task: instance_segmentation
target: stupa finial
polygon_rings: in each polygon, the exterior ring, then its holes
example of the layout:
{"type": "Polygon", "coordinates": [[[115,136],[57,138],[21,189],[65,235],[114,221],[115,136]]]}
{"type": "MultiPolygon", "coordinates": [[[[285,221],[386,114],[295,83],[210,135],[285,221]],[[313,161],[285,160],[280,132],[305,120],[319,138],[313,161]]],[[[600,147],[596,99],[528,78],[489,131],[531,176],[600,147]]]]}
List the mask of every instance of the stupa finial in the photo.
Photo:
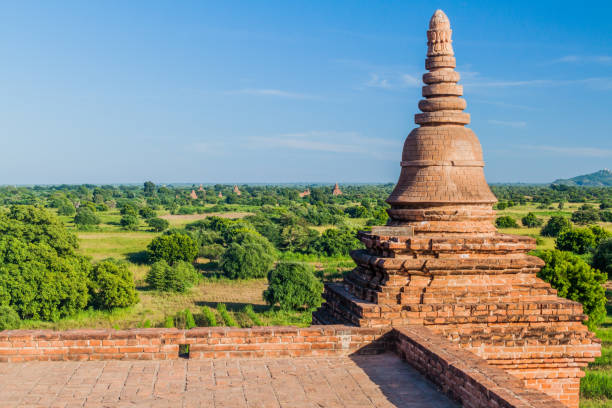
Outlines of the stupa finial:
{"type": "Polygon", "coordinates": [[[427,31],[428,45],[427,57],[444,55],[453,56],[454,54],[452,47],[452,31],[450,27],[450,22],[447,16],[441,9],[436,10],[429,23],[429,30],[427,31]]]}

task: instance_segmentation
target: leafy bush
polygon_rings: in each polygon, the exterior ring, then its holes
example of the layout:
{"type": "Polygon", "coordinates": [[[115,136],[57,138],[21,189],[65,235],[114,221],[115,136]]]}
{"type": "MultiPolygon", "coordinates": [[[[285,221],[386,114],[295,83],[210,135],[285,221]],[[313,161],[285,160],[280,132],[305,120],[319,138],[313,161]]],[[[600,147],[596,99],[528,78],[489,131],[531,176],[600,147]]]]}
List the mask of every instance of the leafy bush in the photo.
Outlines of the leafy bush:
{"type": "Polygon", "coordinates": [[[148,253],[149,259],[153,262],[163,260],[171,265],[178,261],[182,261],[193,262],[197,256],[198,250],[197,244],[189,235],[180,233],[172,233],[170,234],[160,236],[152,240],[148,247],[148,253]]]}
{"type": "Polygon", "coordinates": [[[161,260],[154,263],[148,273],[145,280],[152,288],[162,291],[184,292],[198,282],[200,276],[192,264],[184,261],[178,261],[173,265],[169,265],[165,260],[161,260]]]}
{"type": "Polygon", "coordinates": [[[612,222],[612,211],[601,211],[600,214],[601,221],[606,222],[612,222]]]}
{"type": "Polygon", "coordinates": [[[122,228],[130,231],[133,231],[138,229],[139,222],[138,218],[132,215],[125,215],[120,219],[120,224],[122,228]]]}
{"type": "Polygon", "coordinates": [[[502,217],[498,217],[495,221],[495,223],[498,228],[517,228],[519,227],[515,219],[510,216],[500,216],[502,217]]]}
{"type": "Polygon", "coordinates": [[[585,204],[572,214],[571,221],[575,223],[584,225],[599,222],[600,218],[598,210],[593,207],[589,205],[585,204]]]}
{"type": "Polygon", "coordinates": [[[234,327],[238,327],[238,324],[228,311],[226,306],[224,303],[221,303],[217,304],[217,311],[223,320],[226,327],[227,326],[234,327]]]}
{"type": "Polygon", "coordinates": [[[164,321],[163,327],[168,328],[174,328],[174,317],[172,316],[166,316],[165,320],[164,321]]]}
{"type": "Polygon", "coordinates": [[[323,284],[315,276],[311,268],[299,263],[288,263],[282,262],[277,264],[276,268],[268,273],[268,279],[269,287],[264,291],[263,296],[267,303],[271,305],[279,304],[282,310],[295,310],[304,308],[309,309],[315,308],[321,305],[322,301],[323,284]]]}
{"type": "Polygon", "coordinates": [[[134,205],[128,202],[124,202],[120,209],[120,214],[123,215],[129,215],[137,217],[138,215],[138,208],[134,205]]]}
{"type": "Polygon", "coordinates": [[[213,310],[211,308],[207,306],[203,306],[201,310],[202,310],[201,317],[201,326],[208,327],[213,327],[217,326],[217,322],[216,317],[213,310]]]}
{"type": "Polygon", "coordinates": [[[264,277],[272,265],[275,259],[275,251],[271,244],[263,237],[258,234],[257,233],[242,233],[240,238],[236,237],[236,242],[232,242],[223,254],[221,258],[221,267],[225,274],[231,279],[243,279],[264,277]]]}
{"type": "Polygon", "coordinates": [[[141,207],[139,211],[139,215],[144,219],[151,219],[156,217],[156,212],[150,207],[141,207]]]}
{"type": "Polygon", "coordinates": [[[609,278],[612,277],[612,239],[605,239],[599,243],[595,251],[592,261],[592,266],[600,270],[601,272],[606,273],[609,278]]]}
{"type": "Polygon", "coordinates": [[[212,244],[206,245],[201,247],[199,251],[199,256],[211,260],[219,260],[222,256],[225,251],[225,249],[222,245],[218,244],[212,244]]]}
{"type": "Polygon", "coordinates": [[[592,230],[588,228],[573,228],[573,229],[562,231],[556,239],[556,248],[562,251],[569,251],[578,254],[585,254],[595,247],[597,242],[592,230]]]}
{"type": "Polygon", "coordinates": [[[255,326],[262,326],[264,325],[257,314],[253,309],[252,305],[248,304],[243,309],[243,313],[247,315],[251,320],[255,326]]]}
{"type": "Polygon", "coordinates": [[[169,228],[169,223],[167,220],[159,218],[151,218],[146,220],[146,222],[151,229],[156,232],[161,232],[169,228]]]}
{"type": "Polygon", "coordinates": [[[67,216],[73,216],[76,212],[75,207],[71,204],[73,203],[65,203],[60,206],[57,211],[58,215],[67,216]]]}
{"type": "Polygon", "coordinates": [[[551,237],[557,237],[562,231],[567,230],[572,228],[571,222],[566,218],[562,216],[552,216],[541,230],[540,233],[542,236],[551,237]]]}
{"type": "Polygon", "coordinates": [[[138,302],[138,296],[136,292],[132,274],[126,262],[122,262],[111,258],[100,262],[93,267],[90,274],[90,289],[91,303],[96,307],[102,309],[122,308],[130,306],[138,302]]]}
{"type": "Polygon", "coordinates": [[[356,234],[354,230],[347,228],[340,228],[338,229],[330,228],[323,233],[313,244],[313,250],[320,254],[324,254],[328,256],[347,255],[352,250],[362,247],[361,242],[356,238],[356,234]]]}
{"type": "Polygon", "coordinates": [[[43,208],[25,205],[12,206],[8,211],[0,210],[0,304],[10,306],[23,319],[55,320],[84,309],[88,301],[88,275],[92,265],[89,260],[76,252],[78,246],[76,236],[67,230],[57,216],[43,208]]]}
{"type": "Polygon", "coordinates": [[[190,329],[196,326],[194,318],[192,312],[187,308],[177,312],[174,317],[174,327],[181,329],[190,329]]]}
{"type": "Polygon", "coordinates": [[[82,229],[86,229],[93,226],[100,224],[100,219],[90,208],[84,207],[86,208],[79,208],[74,219],[74,222],[76,226],[82,229]]]}
{"type": "Polygon", "coordinates": [[[529,212],[528,214],[521,219],[521,223],[526,227],[531,228],[540,227],[543,223],[544,222],[533,213],[529,212]]]}
{"type": "Polygon", "coordinates": [[[0,307],[0,331],[5,330],[15,329],[19,328],[20,324],[20,318],[16,311],[10,307],[6,305],[0,307]]]}
{"type": "Polygon", "coordinates": [[[603,407],[608,406],[606,402],[612,399],[612,374],[607,370],[587,370],[586,375],[580,380],[580,396],[586,398],[599,400],[600,398],[602,401],[602,405],[597,405],[603,407]]]}
{"type": "Polygon", "coordinates": [[[585,313],[590,317],[586,324],[592,329],[602,322],[606,315],[606,300],[605,291],[602,285],[606,278],[604,274],[588,265],[582,258],[569,252],[553,250],[536,251],[536,256],[540,257],[546,264],[538,274],[540,278],[550,283],[553,288],[557,289],[559,296],[564,297],[582,303],[585,313]]]}

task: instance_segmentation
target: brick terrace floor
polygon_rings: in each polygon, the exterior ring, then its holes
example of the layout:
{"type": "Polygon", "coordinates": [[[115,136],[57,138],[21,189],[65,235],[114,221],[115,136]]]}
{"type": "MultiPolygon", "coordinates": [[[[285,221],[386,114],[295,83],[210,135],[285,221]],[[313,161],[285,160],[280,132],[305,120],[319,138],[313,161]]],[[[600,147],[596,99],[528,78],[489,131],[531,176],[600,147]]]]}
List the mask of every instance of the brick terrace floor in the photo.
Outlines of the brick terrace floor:
{"type": "Polygon", "coordinates": [[[201,360],[78,362],[40,362],[0,364],[0,407],[243,407],[247,408],[300,407],[372,407],[443,408],[456,406],[410,366],[390,352],[382,355],[321,358],[201,360]]]}

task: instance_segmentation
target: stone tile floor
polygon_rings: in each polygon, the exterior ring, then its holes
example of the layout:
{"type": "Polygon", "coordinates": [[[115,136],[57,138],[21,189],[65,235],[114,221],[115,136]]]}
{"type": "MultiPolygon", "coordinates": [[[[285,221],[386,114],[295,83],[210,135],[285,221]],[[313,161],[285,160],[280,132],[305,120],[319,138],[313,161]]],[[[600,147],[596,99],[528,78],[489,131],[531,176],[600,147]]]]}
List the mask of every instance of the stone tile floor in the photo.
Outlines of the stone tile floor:
{"type": "Polygon", "coordinates": [[[151,361],[65,362],[0,363],[0,407],[223,407],[260,408],[289,407],[303,408],[310,407],[371,407],[444,408],[457,406],[441,393],[410,366],[390,352],[382,355],[321,358],[201,360],[151,361]]]}

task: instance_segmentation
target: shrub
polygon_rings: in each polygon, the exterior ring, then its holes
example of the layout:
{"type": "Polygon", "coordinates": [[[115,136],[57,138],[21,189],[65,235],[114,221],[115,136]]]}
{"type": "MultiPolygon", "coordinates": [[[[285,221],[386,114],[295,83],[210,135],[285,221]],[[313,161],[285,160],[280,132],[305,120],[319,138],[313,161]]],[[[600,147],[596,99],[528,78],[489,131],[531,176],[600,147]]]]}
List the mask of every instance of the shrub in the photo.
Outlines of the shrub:
{"type": "Polygon", "coordinates": [[[161,232],[169,228],[169,223],[167,220],[159,218],[151,218],[146,220],[146,222],[151,229],[156,232],[161,232]]]}
{"type": "Polygon", "coordinates": [[[0,331],[5,330],[17,329],[20,325],[20,318],[16,311],[10,307],[6,305],[0,307],[0,331]]]}
{"type": "Polygon", "coordinates": [[[12,206],[8,211],[0,210],[0,304],[7,305],[17,312],[22,319],[56,320],[84,309],[88,302],[88,276],[91,265],[89,260],[76,252],[78,246],[76,236],[67,230],[57,216],[43,208],[25,205],[12,206]]]}
{"type": "Polygon", "coordinates": [[[582,258],[569,252],[553,250],[536,251],[536,255],[542,259],[546,264],[538,273],[538,277],[550,283],[553,288],[557,289],[559,296],[564,297],[582,303],[585,313],[590,317],[586,324],[592,329],[602,322],[606,315],[606,300],[605,291],[602,285],[605,280],[605,275],[587,264],[582,258]]]}
{"type": "Polygon", "coordinates": [[[177,312],[174,317],[174,327],[181,329],[190,329],[196,326],[194,318],[192,312],[187,308],[177,312]]]}
{"type": "Polygon", "coordinates": [[[199,251],[199,256],[206,258],[210,260],[219,260],[222,256],[225,251],[225,249],[222,245],[218,244],[212,244],[206,245],[201,247],[199,251]]]}
{"type": "Polygon", "coordinates": [[[599,222],[600,218],[598,210],[591,206],[585,204],[572,214],[571,221],[575,223],[584,225],[585,224],[589,224],[599,222]]]}
{"type": "Polygon", "coordinates": [[[100,224],[100,219],[90,208],[84,207],[86,208],[79,208],[74,219],[75,225],[80,228],[86,228],[94,226],[100,224]]]}
{"type": "Polygon", "coordinates": [[[602,272],[607,274],[608,277],[612,277],[612,239],[607,239],[600,242],[595,251],[592,261],[592,266],[598,269],[602,272]]]}
{"type": "Polygon", "coordinates": [[[218,304],[217,305],[217,311],[223,320],[226,326],[234,327],[238,327],[238,324],[228,311],[226,306],[224,303],[220,303],[218,304]]]}
{"type": "Polygon", "coordinates": [[[148,273],[145,280],[152,288],[163,291],[185,292],[197,282],[200,276],[192,264],[184,261],[178,261],[173,265],[169,265],[165,260],[161,260],[154,263],[148,273]]]}
{"type": "Polygon", "coordinates": [[[198,250],[196,242],[188,235],[180,233],[171,233],[173,234],[163,235],[152,240],[148,247],[148,253],[149,259],[153,262],[163,260],[171,265],[178,261],[182,261],[193,262],[197,256],[198,250]]]}
{"type": "Polygon", "coordinates": [[[575,229],[566,230],[560,233],[556,240],[556,248],[562,251],[569,251],[578,254],[585,254],[596,246],[596,238],[591,229],[587,228],[573,228],[575,229]]]}
{"type": "Polygon", "coordinates": [[[121,206],[120,210],[120,214],[123,215],[131,215],[137,217],[138,215],[138,210],[136,206],[130,203],[125,203],[121,206]]]}
{"type": "Polygon", "coordinates": [[[96,212],[97,211],[104,212],[109,210],[109,207],[104,203],[99,203],[95,205],[96,212]]]}
{"type": "Polygon", "coordinates": [[[529,212],[528,214],[521,219],[521,223],[526,227],[531,228],[540,227],[543,223],[544,222],[533,213],[529,212]]]}
{"type": "Polygon", "coordinates": [[[221,258],[221,267],[225,274],[231,279],[243,279],[264,277],[272,265],[275,259],[275,251],[271,244],[263,237],[258,234],[250,233],[243,233],[241,238],[237,238],[237,241],[232,243],[223,254],[221,258]]]}
{"type": "Polygon", "coordinates": [[[572,228],[571,222],[566,218],[562,216],[552,216],[541,230],[540,233],[542,236],[553,237],[557,237],[562,231],[567,230],[572,228]]]}
{"type": "Polygon", "coordinates": [[[519,227],[515,219],[509,216],[500,216],[502,217],[498,217],[495,221],[496,226],[499,228],[517,228],[519,227]]]}
{"type": "Polygon", "coordinates": [[[203,306],[202,308],[201,321],[201,326],[208,327],[213,327],[217,326],[217,322],[216,317],[213,310],[209,307],[207,306],[203,306]]]}
{"type": "Polygon", "coordinates": [[[70,203],[65,203],[60,206],[57,211],[58,215],[67,216],[73,216],[76,212],[75,207],[70,203]]]}
{"type": "Polygon", "coordinates": [[[168,328],[174,328],[174,320],[173,316],[167,316],[164,321],[163,327],[168,328]]]}
{"type": "Polygon", "coordinates": [[[601,221],[608,222],[612,222],[612,211],[608,211],[601,211],[600,214],[601,221]]]}
{"type": "Polygon", "coordinates": [[[139,211],[139,215],[144,219],[151,219],[156,217],[156,214],[154,210],[150,207],[142,207],[139,211]]]}
{"type": "Polygon", "coordinates": [[[121,307],[128,307],[138,302],[138,297],[135,288],[132,274],[126,262],[121,262],[111,258],[98,263],[93,268],[90,275],[90,290],[91,302],[95,307],[103,309],[109,309],[121,307]]]}
{"type": "Polygon", "coordinates": [[[276,268],[268,273],[268,279],[269,287],[264,291],[263,296],[267,303],[271,305],[279,304],[282,310],[295,310],[304,308],[309,309],[319,307],[322,301],[323,284],[315,276],[311,268],[299,263],[288,263],[282,262],[277,264],[276,268]]]}
{"type": "Polygon", "coordinates": [[[349,251],[362,247],[361,241],[357,240],[355,231],[348,228],[344,228],[334,229],[332,228],[327,230],[314,242],[313,249],[317,253],[329,256],[348,255],[349,251]]]}
{"type": "Polygon", "coordinates": [[[130,231],[133,231],[138,229],[139,222],[138,218],[132,215],[125,215],[120,219],[120,224],[122,228],[130,231]]]}
{"type": "Polygon", "coordinates": [[[249,317],[255,326],[262,326],[264,325],[257,314],[253,309],[252,305],[249,304],[244,307],[243,312],[245,314],[249,317]]]}

